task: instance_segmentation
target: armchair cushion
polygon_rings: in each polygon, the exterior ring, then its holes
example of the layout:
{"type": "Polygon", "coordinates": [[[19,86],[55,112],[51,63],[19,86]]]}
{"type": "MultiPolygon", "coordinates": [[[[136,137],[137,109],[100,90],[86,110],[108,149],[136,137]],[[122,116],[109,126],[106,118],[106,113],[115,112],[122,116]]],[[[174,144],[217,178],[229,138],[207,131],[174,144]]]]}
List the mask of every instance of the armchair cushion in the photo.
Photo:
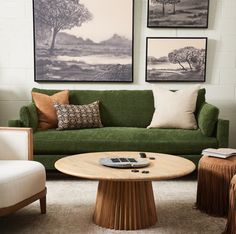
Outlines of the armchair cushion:
{"type": "Polygon", "coordinates": [[[16,204],[44,190],[45,186],[46,176],[44,166],[38,162],[21,160],[0,160],[0,193],[1,197],[0,202],[0,208],[5,208],[16,204]]]}

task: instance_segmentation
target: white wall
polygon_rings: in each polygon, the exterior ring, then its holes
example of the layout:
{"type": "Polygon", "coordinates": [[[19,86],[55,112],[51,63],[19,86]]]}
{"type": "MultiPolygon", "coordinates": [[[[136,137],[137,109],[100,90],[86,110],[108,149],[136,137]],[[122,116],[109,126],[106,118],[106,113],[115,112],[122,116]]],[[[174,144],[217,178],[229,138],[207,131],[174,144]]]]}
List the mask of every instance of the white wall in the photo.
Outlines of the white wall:
{"type": "MultiPolygon", "coordinates": [[[[207,81],[203,85],[207,90],[207,100],[221,108],[221,117],[231,120],[230,139],[230,146],[236,147],[236,43],[236,0],[211,0],[210,8],[209,29],[149,29],[146,27],[147,17],[147,0],[135,0],[135,28],[134,43],[135,47],[134,56],[134,84],[99,84],[87,83],[38,84],[34,82],[33,59],[32,0],[0,0],[0,125],[7,125],[7,120],[17,118],[19,109],[22,105],[30,102],[30,92],[33,87],[63,89],[144,89],[150,88],[150,84],[145,83],[145,40],[146,36],[205,36],[209,38],[208,50],[207,73],[207,81]]],[[[170,88],[180,88],[192,84],[176,83],[167,83],[160,85],[170,88]]]]}

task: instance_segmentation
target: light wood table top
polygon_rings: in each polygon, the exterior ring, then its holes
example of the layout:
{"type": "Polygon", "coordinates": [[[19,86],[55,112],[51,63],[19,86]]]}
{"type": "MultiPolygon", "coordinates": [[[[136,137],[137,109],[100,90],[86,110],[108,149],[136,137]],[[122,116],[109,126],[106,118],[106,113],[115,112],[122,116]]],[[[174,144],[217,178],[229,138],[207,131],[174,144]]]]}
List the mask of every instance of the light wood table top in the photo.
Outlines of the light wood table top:
{"type": "Polygon", "coordinates": [[[131,172],[131,169],[122,169],[106,167],[99,164],[99,159],[105,157],[128,157],[139,158],[139,152],[101,152],[99,153],[88,153],[65,157],[59,160],[55,163],[55,167],[60,171],[67,174],[79,177],[99,180],[96,203],[93,218],[94,223],[102,227],[119,230],[134,230],[147,228],[153,225],[157,222],[157,216],[153,191],[152,184],[152,180],[159,180],[175,178],[189,174],[195,169],[195,165],[190,161],[181,157],[163,154],[153,153],[146,153],[147,158],[154,156],[155,160],[150,160],[150,165],[144,168],[140,168],[138,173],[131,172]],[[141,170],[149,171],[149,174],[143,174],[141,170]]]}
{"type": "Polygon", "coordinates": [[[100,152],[96,153],[88,153],[65,157],[57,161],[55,164],[56,169],[66,174],[89,179],[102,180],[134,181],[145,181],[158,180],[171,179],[183,176],[188,174],[195,170],[195,166],[193,162],[184,158],[176,156],[164,154],[154,153],[146,153],[148,159],[150,157],[155,157],[155,160],[150,160],[150,165],[144,168],[140,168],[138,173],[131,172],[131,169],[121,169],[106,167],[99,164],[99,159],[106,157],[128,157],[139,158],[139,152],[100,152]],[[143,170],[148,170],[150,174],[144,174],[140,172],[143,170]]]}

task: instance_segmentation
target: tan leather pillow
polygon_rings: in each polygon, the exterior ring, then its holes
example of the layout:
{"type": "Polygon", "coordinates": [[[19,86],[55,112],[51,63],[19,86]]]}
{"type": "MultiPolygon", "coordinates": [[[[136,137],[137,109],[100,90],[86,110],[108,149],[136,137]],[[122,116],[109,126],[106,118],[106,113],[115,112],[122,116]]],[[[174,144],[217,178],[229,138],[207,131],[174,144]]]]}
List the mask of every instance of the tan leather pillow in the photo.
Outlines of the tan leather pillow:
{"type": "Polygon", "coordinates": [[[32,97],[35,104],[37,108],[38,114],[39,123],[38,124],[38,129],[43,130],[44,130],[57,127],[58,121],[56,111],[53,104],[55,102],[62,104],[69,104],[69,92],[70,91],[66,90],[57,93],[51,96],[44,94],[33,92],[32,93],[32,97]]]}

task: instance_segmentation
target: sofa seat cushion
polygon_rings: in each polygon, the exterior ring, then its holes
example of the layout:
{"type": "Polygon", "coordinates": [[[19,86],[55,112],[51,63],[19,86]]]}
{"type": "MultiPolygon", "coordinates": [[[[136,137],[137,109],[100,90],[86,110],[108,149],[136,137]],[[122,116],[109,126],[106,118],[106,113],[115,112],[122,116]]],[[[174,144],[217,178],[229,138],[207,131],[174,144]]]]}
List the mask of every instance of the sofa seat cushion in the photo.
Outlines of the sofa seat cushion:
{"type": "Polygon", "coordinates": [[[200,129],[196,130],[172,129],[148,129],[142,128],[120,127],[104,127],[106,128],[73,130],[67,130],[60,132],[52,129],[45,131],[39,131],[34,134],[34,155],[45,154],[63,154],[67,155],[72,154],[88,152],[111,151],[144,151],[165,153],[178,154],[200,154],[202,149],[212,147],[217,147],[217,139],[212,137],[207,137],[202,134],[200,129]]]}
{"type": "Polygon", "coordinates": [[[5,208],[16,204],[44,190],[45,186],[46,176],[44,167],[40,163],[32,161],[16,160],[1,160],[0,163],[0,208],[5,208]]]}

